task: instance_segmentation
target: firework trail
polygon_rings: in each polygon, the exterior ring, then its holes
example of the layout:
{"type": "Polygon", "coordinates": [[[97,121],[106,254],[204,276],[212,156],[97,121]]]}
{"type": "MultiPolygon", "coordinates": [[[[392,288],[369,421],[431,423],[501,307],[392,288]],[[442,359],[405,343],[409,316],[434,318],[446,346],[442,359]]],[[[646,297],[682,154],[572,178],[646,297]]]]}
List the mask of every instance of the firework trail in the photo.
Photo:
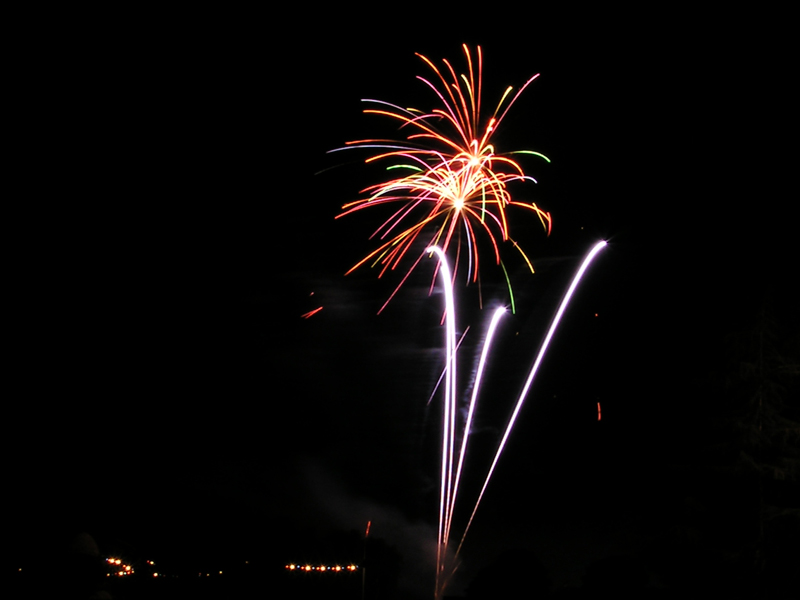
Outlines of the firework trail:
{"type": "Polygon", "coordinates": [[[562,300],[542,344],[511,416],[477,500],[456,552],[456,557],[462,546],[492,475],[514,425],[520,410],[540,366],[547,349],[569,303],[584,274],[597,254],[607,245],[605,241],[599,241],[590,251],[582,262],[562,300]]]}
{"type": "MultiPolygon", "coordinates": [[[[427,112],[411,108],[406,109],[380,100],[363,99],[375,107],[363,111],[397,120],[406,134],[406,140],[367,139],[353,141],[331,152],[357,148],[377,151],[365,162],[390,161],[389,169],[405,174],[361,190],[368,197],[344,205],[338,218],[369,207],[393,204],[400,206],[371,234],[382,243],[350,269],[349,273],[366,263],[380,267],[379,277],[396,268],[419,237],[426,247],[439,246],[446,255],[454,242],[456,253],[453,274],[457,273],[461,254],[467,256],[467,283],[477,281],[480,263],[479,246],[476,232],[483,231],[490,241],[496,263],[502,265],[498,242],[509,241],[521,254],[532,272],[533,268],[526,254],[510,236],[506,211],[512,206],[531,211],[538,217],[549,236],[552,217],[535,204],[513,200],[507,186],[512,181],[535,181],[511,155],[531,155],[550,161],[543,154],[527,150],[501,154],[496,152],[490,139],[518,97],[539,75],[534,75],[512,96],[513,87],[508,87],[488,120],[483,122],[481,112],[482,70],[482,50],[477,46],[477,66],[468,47],[463,45],[468,71],[459,77],[447,59],[442,61],[445,67],[442,71],[426,57],[417,54],[435,74],[434,83],[422,77],[417,78],[431,89],[442,106],[427,112]]],[[[423,251],[415,260],[380,310],[385,307],[427,252],[423,251]]]]}
{"type": "MultiPolygon", "coordinates": [[[[427,405],[430,405],[434,398],[439,387],[447,372],[447,367],[446,364],[436,383],[427,402],[427,405]]],[[[467,326],[458,341],[456,345],[456,352],[457,352],[466,336],[469,330],[469,326],[467,326]]]]}
{"type": "Polygon", "coordinates": [[[451,505],[450,499],[452,488],[452,473],[453,439],[455,432],[456,393],[455,312],[452,284],[449,268],[444,251],[437,247],[427,248],[430,253],[435,253],[439,258],[439,268],[442,278],[445,297],[446,339],[446,363],[445,394],[443,413],[442,455],[441,470],[440,501],[437,552],[436,587],[437,591],[439,587],[438,580],[446,548],[446,525],[450,519],[449,513],[451,505]]]}
{"type": "Polygon", "coordinates": [[[507,312],[505,307],[499,307],[495,311],[491,319],[489,327],[484,343],[473,387],[472,396],[469,405],[468,413],[464,427],[462,437],[462,441],[458,464],[455,473],[455,480],[453,486],[453,493],[449,512],[450,518],[447,523],[446,530],[446,539],[449,539],[449,534],[451,525],[452,517],[455,507],[459,483],[465,457],[468,439],[471,429],[472,421],[484,370],[491,346],[492,341],[501,317],[507,312]]]}
{"type": "Polygon", "coordinates": [[[448,544],[453,513],[455,506],[458,484],[466,450],[470,427],[484,368],[499,319],[507,311],[501,307],[496,310],[491,321],[478,368],[467,418],[461,436],[462,440],[458,466],[454,469],[454,450],[457,431],[455,418],[457,413],[456,361],[456,323],[453,288],[449,265],[444,251],[438,247],[431,247],[426,251],[437,254],[439,261],[437,268],[441,275],[445,299],[446,345],[445,394],[443,407],[442,448],[439,518],[437,552],[436,589],[440,590],[439,577],[443,570],[448,544]]]}

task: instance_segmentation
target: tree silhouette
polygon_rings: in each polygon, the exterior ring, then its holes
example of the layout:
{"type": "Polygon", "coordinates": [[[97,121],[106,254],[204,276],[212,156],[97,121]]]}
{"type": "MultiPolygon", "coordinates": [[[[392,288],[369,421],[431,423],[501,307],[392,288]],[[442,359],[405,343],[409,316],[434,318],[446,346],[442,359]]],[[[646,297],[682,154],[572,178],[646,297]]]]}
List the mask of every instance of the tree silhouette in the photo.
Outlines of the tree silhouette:
{"type": "Polygon", "coordinates": [[[793,578],[800,560],[800,451],[800,343],[796,307],[777,312],[768,298],[747,326],[724,336],[721,353],[709,356],[710,371],[686,398],[686,420],[695,420],[697,439],[688,443],[688,451],[664,478],[665,497],[655,527],[658,531],[652,546],[662,564],[662,573],[675,589],[714,594],[730,593],[736,596],[782,597],[797,585],[793,578]]]}
{"type": "MultiPolygon", "coordinates": [[[[728,359],[722,382],[724,400],[729,403],[729,409],[721,412],[717,424],[719,430],[730,435],[728,442],[719,444],[719,449],[730,459],[720,467],[725,473],[751,482],[755,489],[755,535],[742,550],[750,555],[753,570],[757,577],[766,577],[770,585],[784,577],[780,565],[787,555],[788,545],[781,542],[791,530],[797,531],[800,523],[800,499],[797,494],[800,483],[800,391],[797,384],[800,373],[800,336],[796,323],[785,326],[777,320],[768,299],[762,305],[752,325],[727,337],[728,359]]],[[[800,538],[795,538],[793,554],[800,565],[800,538]]]]}

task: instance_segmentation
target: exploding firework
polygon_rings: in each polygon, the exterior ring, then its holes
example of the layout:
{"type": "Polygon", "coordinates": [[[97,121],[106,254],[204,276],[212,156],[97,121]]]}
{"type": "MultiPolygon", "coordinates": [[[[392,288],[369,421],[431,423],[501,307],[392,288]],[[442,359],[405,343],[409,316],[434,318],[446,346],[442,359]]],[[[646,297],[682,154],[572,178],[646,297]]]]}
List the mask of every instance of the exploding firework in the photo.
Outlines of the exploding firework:
{"type": "MultiPolygon", "coordinates": [[[[375,107],[363,111],[397,120],[406,135],[405,140],[368,139],[353,141],[335,151],[360,148],[378,152],[365,162],[387,161],[388,169],[401,175],[362,190],[366,198],[345,204],[339,217],[370,207],[393,204],[398,207],[371,235],[382,243],[350,269],[348,273],[367,263],[380,267],[379,277],[398,266],[418,239],[427,247],[437,245],[447,254],[451,248],[455,248],[454,277],[464,254],[467,258],[467,283],[477,282],[480,263],[478,232],[484,232],[492,247],[494,262],[502,266],[499,243],[506,241],[515,247],[533,272],[531,261],[519,245],[511,238],[507,210],[514,207],[535,213],[548,235],[551,227],[551,216],[534,203],[513,200],[507,184],[516,181],[535,181],[513,156],[530,155],[549,161],[543,154],[527,150],[503,154],[496,151],[492,143],[492,136],[517,98],[538,75],[534,75],[512,97],[513,87],[508,87],[488,119],[482,118],[482,54],[480,46],[476,50],[477,66],[468,47],[464,45],[468,73],[458,76],[448,60],[443,60],[445,69],[441,70],[425,56],[417,55],[436,73],[435,84],[422,77],[417,77],[433,91],[442,106],[427,112],[411,108],[405,109],[383,101],[368,99],[362,100],[375,107]]],[[[414,261],[389,299],[388,303],[424,255],[424,250],[414,261]]]]}
{"type": "MultiPolygon", "coordinates": [[[[344,205],[337,218],[374,206],[392,205],[388,215],[369,238],[379,240],[379,245],[349,270],[348,274],[365,264],[379,268],[379,277],[410,262],[398,285],[378,312],[388,304],[426,254],[438,256],[431,285],[440,274],[445,296],[446,354],[442,434],[441,477],[435,595],[440,598],[454,569],[448,558],[448,547],[468,438],[483,373],[490,352],[492,339],[504,310],[494,312],[482,352],[465,423],[457,423],[456,320],[453,284],[461,262],[466,260],[466,284],[478,282],[483,249],[491,246],[493,261],[505,270],[500,251],[501,242],[510,242],[533,272],[532,262],[511,235],[507,213],[511,207],[534,213],[549,236],[552,217],[534,203],[515,200],[508,187],[513,182],[536,182],[523,168],[516,158],[528,155],[550,161],[542,154],[528,150],[505,153],[497,152],[491,139],[517,98],[539,75],[532,76],[515,92],[508,86],[488,119],[482,115],[482,81],[483,61],[480,46],[476,50],[475,63],[468,47],[463,45],[467,68],[460,76],[446,59],[441,70],[432,61],[418,54],[436,76],[430,79],[418,77],[434,94],[440,106],[426,112],[371,99],[362,100],[371,106],[363,112],[387,117],[399,123],[404,140],[366,139],[353,141],[331,152],[362,148],[373,153],[365,162],[386,162],[392,175],[386,181],[362,189],[363,198],[344,205]],[[451,272],[447,255],[455,255],[451,272]],[[461,448],[456,456],[457,438],[461,448]]],[[[580,267],[553,320],[508,423],[455,554],[456,558],[555,330],[585,270],[606,242],[600,242],[593,248],[580,267]]]]}

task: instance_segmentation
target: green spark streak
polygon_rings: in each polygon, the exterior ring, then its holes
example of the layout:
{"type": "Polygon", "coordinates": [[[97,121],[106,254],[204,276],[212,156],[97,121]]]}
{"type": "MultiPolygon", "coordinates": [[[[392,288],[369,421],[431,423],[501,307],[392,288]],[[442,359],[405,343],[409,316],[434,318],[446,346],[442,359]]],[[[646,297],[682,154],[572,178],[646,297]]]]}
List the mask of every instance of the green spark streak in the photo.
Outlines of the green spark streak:
{"type": "Polygon", "coordinates": [[[510,281],[507,271],[504,264],[501,259],[500,264],[503,270],[507,283],[511,304],[511,308],[512,314],[515,314],[515,303],[510,281]]]}
{"type": "Polygon", "coordinates": [[[423,169],[413,165],[403,164],[399,164],[401,165],[395,165],[389,166],[385,169],[388,171],[388,170],[399,169],[403,168],[419,172],[423,172],[423,169]]]}
{"type": "Polygon", "coordinates": [[[507,153],[510,154],[527,154],[537,156],[543,159],[550,164],[551,160],[549,158],[544,155],[540,153],[528,150],[521,150],[519,151],[514,151],[507,153]]]}

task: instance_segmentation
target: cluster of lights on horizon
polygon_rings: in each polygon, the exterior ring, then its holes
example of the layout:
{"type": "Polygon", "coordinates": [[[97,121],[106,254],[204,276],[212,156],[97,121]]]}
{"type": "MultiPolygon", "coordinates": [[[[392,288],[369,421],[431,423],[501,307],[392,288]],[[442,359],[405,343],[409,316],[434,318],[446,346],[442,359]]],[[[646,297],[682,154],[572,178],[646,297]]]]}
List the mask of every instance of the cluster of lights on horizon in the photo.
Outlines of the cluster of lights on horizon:
{"type": "Polygon", "coordinates": [[[341,572],[353,572],[358,570],[358,566],[354,564],[350,564],[343,566],[338,564],[333,566],[325,565],[318,565],[289,563],[284,566],[286,570],[290,571],[309,572],[307,573],[316,572],[332,572],[336,573],[341,572]]]}
{"type": "MultiPolygon", "coordinates": [[[[122,559],[110,557],[105,559],[105,563],[110,566],[112,570],[106,573],[106,577],[127,577],[135,574],[135,571],[132,565],[126,564],[122,559]]],[[[146,560],[145,563],[151,567],[155,566],[155,562],[151,560],[146,560]]],[[[156,577],[163,577],[164,575],[154,571],[151,576],[156,577]]]]}
{"type": "MultiPolygon", "coordinates": [[[[113,570],[105,574],[108,577],[127,577],[133,575],[135,572],[134,568],[130,565],[124,563],[122,559],[116,558],[106,558],[105,561],[113,570]]],[[[168,576],[163,573],[152,571],[152,578],[163,578],[168,576]]],[[[212,573],[204,572],[198,573],[198,577],[210,577],[212,573]]],[[[145,562],[148,566],[155,567],[155,562],[151,560],[146,560],[145,562]]],[[[223,575],[223,571],[219,570],[214,575],[223,575]]],[[[245,564],[249,564],[249,561],[245,561],[245,564]]]]}
{"type": "Polygon", "coordinates": [[[114,571],[106,573],[107,577],[113,576],[122,577],[133,575],[135,571],[131,565],[125,564],[120,558],[106,558],[105,561],[114,571]]]}

